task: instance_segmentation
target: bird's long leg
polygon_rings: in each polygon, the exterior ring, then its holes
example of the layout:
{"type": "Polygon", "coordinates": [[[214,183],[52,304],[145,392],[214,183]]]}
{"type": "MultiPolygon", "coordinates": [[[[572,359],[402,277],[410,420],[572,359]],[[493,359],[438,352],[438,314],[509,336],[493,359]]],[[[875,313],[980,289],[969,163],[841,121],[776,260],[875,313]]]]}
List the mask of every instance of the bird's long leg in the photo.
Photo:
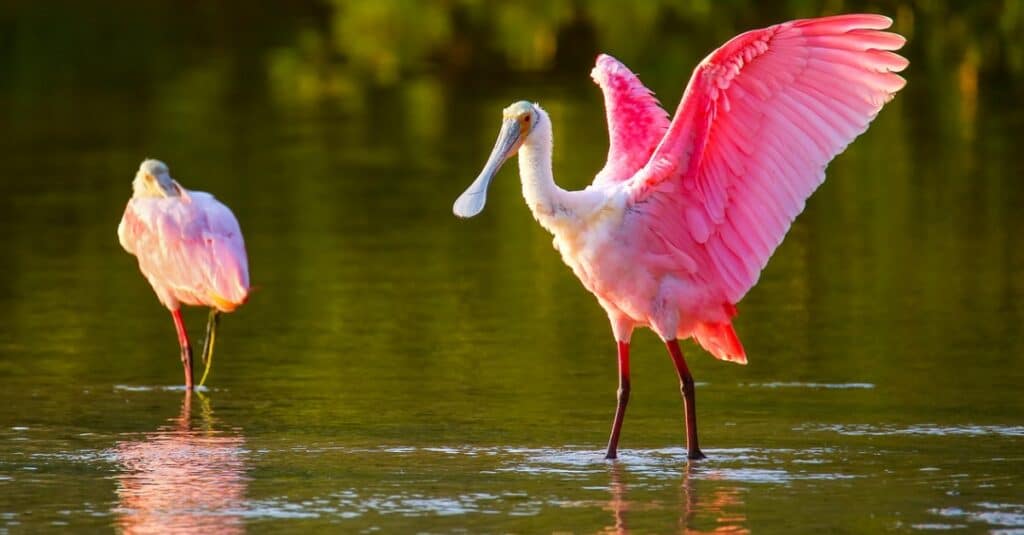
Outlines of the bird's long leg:
{"type": "Polygon", "coordinates": [[[613,459],[617,458],[617,449],[622,425],[629,398],[630,392],[629,349],[629,342],[618,341],[618,357],[619,385],[617,393],[617,407],[607,448],[606,459],[613,459]]]}
{"type": "Polygon", "coordinates": [[[171,311],[175,325],[181,350],[181,360],[183,365],[185,377],[185,385],[186,389],[191,390],[193,386],[192,353],[186,330],[181,316],[180,309],[176,309],[171,311]]]}
{"type": "Polygon", "coordinates": [[[677,340],[673,339],[666,341],[666,346],[670,354],[678,374],[680,382],[680,387],[684,401],[684,412],[686,425],[688,458],[696,460],[706,458],[699,448],[696,417],[695,392],[694,380],[687,365],[677,340]]]}
{"type": "Polygon", "coordinates": [[[219,312],[216,308],[211,308],[208,320],[206,334],[203,346],[202,359],[205,365],[204,372],[199,383],[199,387],[204,384],[211,367],[216,334],[216,329],[219,322],[219,312]]]}

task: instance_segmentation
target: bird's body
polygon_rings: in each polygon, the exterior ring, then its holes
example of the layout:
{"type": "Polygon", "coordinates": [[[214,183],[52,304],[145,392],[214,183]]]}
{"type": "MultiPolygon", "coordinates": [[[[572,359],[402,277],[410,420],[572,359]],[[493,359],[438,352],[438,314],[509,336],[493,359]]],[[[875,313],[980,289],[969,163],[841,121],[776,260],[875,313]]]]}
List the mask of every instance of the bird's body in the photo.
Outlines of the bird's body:
{"type": "MultiPolygon", "coordinates": [[[[243,237],[238,223],[231,210],[208,193],[187,190],[171,178],[164,163],[148,159],[141,166],[134,183],[134,194],[128,203],[118,229],[119,240],[124,249],[137,257],[140,270],[150,283],[160,301],[174,316],[185,366],[186,386],[191,387],[191,350],[179,313],[182,304],[211,308],[210,329],[215,328],[216,313],[233,311],[247,300],[249,292],[248,262],[243,237]]],[[[208,330],[207,347],[212,355],[212,330],[208,330]]],[[[209,356],[204,348],[204,361],[209,356]]]]}
{"type": "Polygon", "coordinates": [[[604,92],[610,139],[608,161],[588,189],[568,192],[555,185],[551,169],[551,122],[540,106],[522,101],[507,108],[501,134],[484,171],[455,203],[455,214],[468,218],[483,210],[486,188],[503,161],[518,151],[524,198],[537,220],[554,235],[554,244],[564,260],[607,312],[619,347],[620,386],[619,404],[607,455],[615,458],[619,431],[629,393],[628,343],[635,327],[650,327],[665,341],[676,366],[686,401],[689,457],[702,458],[697,442],[692,379],[676,340],[692,337],[718,359],[746,363],[746,354],[732,326],[737,303],[751,287],[811,193],[823,182],[826,164],[864,130],[879,111],[906,82],[898,74],[908,62],[893,52],[905,43],[901,36],[883,31],[892,21],[880,15],[846,15],[789,22],[739,35],[708,56],[695,70],[672,121],[634,74],[610,56],[601,55],[591,75],[604,92]]]}
{"type": "MultiPolygon", "coordinates": [[[[561,213],[539,215],[538,219],[554,236],[553,244],[585,288],[595,295],[609,316],[619,341],[630,341],[630,331],[639,326],[653,328],[666,339],[691,337],[695,332],[708,333],[704,325],[728,325],[736,309],[700,281],[700,267],[695,257],[669,235],[664,235],[650,225],[653,206],[633,206],[627,193],[620,188],[610,187],[567,193],[562,205],[573,207],[561,213]]],[[[743,359],[742,347],[734,353],[723,353],[722,358],[733,360],[743,359]]]]}
{"type": "Polygon", "coordinates": [[[181,197],[141,197],[130,199],[117,233],[122,246],[137,257],[140,270],[149,281],[162,304],[171,310],[179,308],[181,304],[214,308],[222,312],[230,312],[246,301],[249,287],[247,259],[244,242],[238,223],[231,211],[209,193],[183,190],[181,197]]]}

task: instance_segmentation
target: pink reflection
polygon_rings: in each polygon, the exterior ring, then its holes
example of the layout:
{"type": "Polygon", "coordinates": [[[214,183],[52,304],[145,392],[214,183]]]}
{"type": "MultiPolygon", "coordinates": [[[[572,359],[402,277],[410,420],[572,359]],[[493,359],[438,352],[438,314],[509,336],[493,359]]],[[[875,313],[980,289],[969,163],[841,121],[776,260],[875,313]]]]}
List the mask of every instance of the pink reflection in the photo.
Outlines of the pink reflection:
{"type": "MultiPolygon", "coordinates": [[[[751,532],[745,525],[747,520],[743,510],[742,490],[735,487],[725,487],[715,488],[709,497],[699,498],[690,475],[691,469],[688,465],[683,475],[679,508],[678,532],[688,535],[715,534],[730,534],[745,535],[751,532]]],[[[657,502],[646,503],[628,500],[628,488],[622,466],[616,463],[612,466],[609,490],[611,497],[605,509],[613,513],[613,524],[605,528],[602,533],[622,535],[630,533],[629,522],[629,513],[662,509],[667,506],[657,502]]],[[[713,473],[710,479],[715,479],[713,473]]]]}
{"type": "Polygon", "coordinates": [[[611,495],[608,505],[603,509],[610,510],[613,514],[614,524],[605,528],[601,533],[616,534],[629,534],[627,518],[627,513],[631,508],[631,504],[626,500],[627,487],[623,479],[623,470],[620,464],[616,463],[612,466],[610,486],[609,488],[611,495]]]}
{"type": "Polygon", "coordinates": [[[180,416],[140,440],[119,442],[112,450],[123,472],[115,477],[119,499],[118,526],[127,533],[161,533],[200,532],[233,534],[245,531],[241,514],[247,483],[243,459],[244,437],[212,429],[214,421],[207,401],[200,397],[202,415],[198,426],[191,423],[191,393],[186,391],[180,416]]]}
{"type": "MultiPolygon", "coordinates": [[[[711,534],[732,534],[745,535],[751,532],[745,527],[746,519],[743,509],[742,490],[736,487],[715,487],[708,497],[699,497],[694,487],[691,477],[691,467],[688,463],[684,473],[681,489],[684,515],[680,520],[681,531],[688,535],[711,534]]],[[[713,480],[720,479],[712,472],[707,478],[713,480]]]]}

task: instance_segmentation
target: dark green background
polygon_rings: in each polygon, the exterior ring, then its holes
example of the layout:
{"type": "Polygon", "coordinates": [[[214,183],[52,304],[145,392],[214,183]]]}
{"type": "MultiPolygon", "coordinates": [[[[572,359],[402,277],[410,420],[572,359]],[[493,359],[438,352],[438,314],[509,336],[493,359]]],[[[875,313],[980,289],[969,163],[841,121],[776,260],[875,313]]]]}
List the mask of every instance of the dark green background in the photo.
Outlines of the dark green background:
{"type": "MultiPolygon", "coordinates": [[[[273,532],[311,529],[490,532],[748,530],[755,532],[1024,528],[1023,408],[1024,297],[1024,159],[1024,2],[644,2],[586,1],[452,2],[10,2],[0,5],[0,373],[0,532],[99,527],[209,528],[273,532]],[[695,63],[733,34],[787,19],[852,11],[885,12],[907,38],[908,85],[841,157],[743,303],[736,324],[751,361],[745,368],[715,361],[690,343],[683,345],[697,379],[705,463],[686,469],[678,386],[658,339],[645,331],[634,336],[633,395],[618,465],[599,459],[615,404],[615,348],[602,310],[562,263],[522,202],[513,165],[497,178],[486,213],[468,222],[451,216],[451,202],[477,174],[493,142],[503,107],[520,98],[539,102],[553,117],[555,178],[564,188],[583,188],[602,165],[607,145],[600,94],[587,77],[596,53],[606,51],[631,66],[672,110],[695,63]],[[115,234],[137,164],[145,157],[162,158],[185,187],[213,192],[233,209],[245,231],[255,292],[246,306],[224,319],[209,391],[182,416],[181,371],[172,323],[115,234]]],[[[186,311],[196,336],[205,313],[186,311]]]]}

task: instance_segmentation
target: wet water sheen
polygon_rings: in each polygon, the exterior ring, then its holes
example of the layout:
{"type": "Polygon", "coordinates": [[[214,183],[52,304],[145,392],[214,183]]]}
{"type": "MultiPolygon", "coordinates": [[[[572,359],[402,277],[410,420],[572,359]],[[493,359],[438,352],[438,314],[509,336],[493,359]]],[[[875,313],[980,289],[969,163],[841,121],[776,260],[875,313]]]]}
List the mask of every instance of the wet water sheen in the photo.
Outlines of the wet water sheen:
{"type": "MultiPolygon", "coordinates": [[[[415,68],[398,83],[371,82],[344,70],[315,91],[275,67],[296,57],[317,57],[306,44],[319,11],[245,19],[261,31],[247,34],[211,10],[185,15],[163,10],[165,30],[133,10],[112,14],[125,28],[75,32],[75,13],[49,16],[27,9],[2,19],[0,98],[0,241],[0,533],[78,530],[253,532],[770,532],[946,531],[1024,533],[1024,304],[1024,193],[1022,80],[934,58],[925,44],[911,50],[910,86],[839,159],[740,308],[736,325],[751,360],[746,368],[716,361],[690,343],[683,346],[696,378],[704,462],[686,463],[680,395],[669,358],[649,331],[634,336],[632,397],[617,463],[601,459],[616,399],[615,347],[601,309],[565,268],[522,202],[514,166],[498,175],[485,213],[469,222],[453,218],[450,204],[478,172],[497,132],[502,107],[523,97],[542,103],[555,123],[555,178],[567,188],[582,188],[603,162],[606,145],[600,96],[587,79],[588,66],[570,62],[549,74],[441,73],[415,68]],[[182,390],[175,329],[114,234],[138,163],[146,156],[165,159],[184,186],[210,191],[232,207],[246,235],[256,292],[246,306],[222,320],[209,387],[189,396],[182,390]]],[[[721,38],[704,37],[627,58],[671,107],[695,61],[721,38]]],[[[189,309],[185,319],[197,337],[206,312],[189,309]]]]}

